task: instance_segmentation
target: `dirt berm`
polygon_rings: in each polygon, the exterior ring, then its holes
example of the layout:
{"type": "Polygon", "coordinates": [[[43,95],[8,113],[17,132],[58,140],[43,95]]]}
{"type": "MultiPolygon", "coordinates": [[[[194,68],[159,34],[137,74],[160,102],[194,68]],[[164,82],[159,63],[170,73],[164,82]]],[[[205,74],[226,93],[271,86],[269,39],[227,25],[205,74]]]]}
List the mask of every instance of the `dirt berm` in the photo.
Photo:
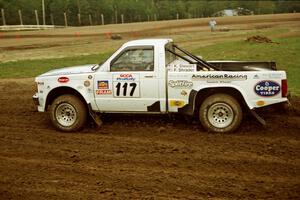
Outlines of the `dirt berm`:
{"type": "MultiPolygon", "coordinates": [[[[36,112],[32,102],[31,97],[35,90],[32,79],[0,80],[0,199],[157,199],[300,199],[300,138],[299,134],[300,118],[296,113],[286,114],[275,112],[262,113],[267,122],[267,127],[263,128],[250,116],[245,118],[239,131],[234,134],[223,135],[206,133],[198,124],[186,124],[183,119],[179,118],[173,121],[161,116],[152,117],[124,116],[104,116],[104,126],[97,130],[90,126],[78,133],[62,133],[55,130],[51,124],[47,114],[36,112]]],[[[294,106],[299,107],[299,99],[294,99],[294,106]]]]}

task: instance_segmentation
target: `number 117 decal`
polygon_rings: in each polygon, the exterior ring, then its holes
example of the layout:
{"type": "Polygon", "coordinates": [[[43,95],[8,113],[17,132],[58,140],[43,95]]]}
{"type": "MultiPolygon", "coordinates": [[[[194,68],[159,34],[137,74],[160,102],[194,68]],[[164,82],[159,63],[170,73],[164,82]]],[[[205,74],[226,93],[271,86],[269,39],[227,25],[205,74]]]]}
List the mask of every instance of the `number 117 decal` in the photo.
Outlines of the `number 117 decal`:
{"type": "Polygon", "coordinates": [[[128,97],[126,98],[138,97],[140,96],[139,91],[139,82],[113,82],[114,97],[128,97]]]}

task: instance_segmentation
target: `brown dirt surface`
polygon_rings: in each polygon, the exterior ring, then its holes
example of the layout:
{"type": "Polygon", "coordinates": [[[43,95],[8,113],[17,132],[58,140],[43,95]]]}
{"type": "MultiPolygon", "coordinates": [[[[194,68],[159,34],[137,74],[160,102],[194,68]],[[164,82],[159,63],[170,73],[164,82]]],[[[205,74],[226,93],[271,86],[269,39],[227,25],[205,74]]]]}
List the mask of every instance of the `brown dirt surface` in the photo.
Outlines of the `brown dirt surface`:
{"type": "Polygon", "coordinates": [[[36,90],[32,79],[1,79],[0,87],[0,199],[154,199],[300,199],[300,138],[299,134],[300,122],[299,110],[300,102],[298,98],[293,99],[295,112],[287,114],[270,111],[261,113],[267,122],[267,128],[262,128],[251,116],[246,116],[238,132],[226,135],[206,133],[200,125],[192,123],[186,123],[181,117],[171,120],[163,116],[129,116],[109,115],[103,116],[104,125],[100,129],[96,129],[89,125],[82,131],[75,133],[62,133],[55,130],[51,124],[47,113],[37,113],[30,97],[36,90]]]}

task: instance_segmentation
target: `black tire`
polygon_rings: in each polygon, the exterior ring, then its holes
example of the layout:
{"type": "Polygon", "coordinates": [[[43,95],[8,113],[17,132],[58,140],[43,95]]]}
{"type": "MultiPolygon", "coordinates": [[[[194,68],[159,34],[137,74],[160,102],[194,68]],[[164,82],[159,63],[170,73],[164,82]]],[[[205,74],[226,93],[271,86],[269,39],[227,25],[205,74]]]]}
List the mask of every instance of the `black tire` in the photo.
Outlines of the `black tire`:
{"type": "Polygon", "coordinates": [[[200,107],[199,114],[199,118],[201,123],[206,130],[210,132],[220,133],[224,133],[233,132],[240,126],[242,119],[243,115],[241,107],[238,101],[233,97],[229,95],[221,93],[217,93],[219,94],[214,94],[206,98],[203,102],[200,107]]]}
{"type": "Polygon", "coordinates": [[[71,132],[80,130],[85,124],[87,120],[88,114],[87,108],[86,107],[84,103],[77,97],[76,96],[67,94],[68,95],[63,95],[56,98],[53,102],[50,109],[50,117],[53,124],[58,130],[66,132],[71,132]]]}

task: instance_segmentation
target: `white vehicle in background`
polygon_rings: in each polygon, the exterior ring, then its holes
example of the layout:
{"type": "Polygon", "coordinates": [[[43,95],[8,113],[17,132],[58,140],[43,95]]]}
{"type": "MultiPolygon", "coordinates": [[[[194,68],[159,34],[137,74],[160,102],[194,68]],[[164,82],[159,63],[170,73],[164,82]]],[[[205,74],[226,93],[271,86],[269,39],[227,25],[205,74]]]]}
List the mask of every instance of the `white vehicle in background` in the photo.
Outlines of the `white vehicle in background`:
{"type": "Polygon", "coordinates": [[[177,113],[198,118],[206,130],[213,132],[233,132],[240,126],[244,112],[250,111],[261,123],[265,122],[253,111],[258,108],[288,101],[287,96],[287,87],[286,72],[276,70],[275,62],[251,62],[217,61],[207,62],[175,45],[171,39],[144,39],[127,42],[102,64],[89,65],[52,70],[35,78],[39,90],[33,97],[39,111],[43,112],[49,110],[52,122],[57,129],[64,131],[76,131],[83,127],[90,114],[98,125],[102,124],[98,114],[105,113],[136,113],[151,114],[155,113],[168,114],[177,113]]]}

